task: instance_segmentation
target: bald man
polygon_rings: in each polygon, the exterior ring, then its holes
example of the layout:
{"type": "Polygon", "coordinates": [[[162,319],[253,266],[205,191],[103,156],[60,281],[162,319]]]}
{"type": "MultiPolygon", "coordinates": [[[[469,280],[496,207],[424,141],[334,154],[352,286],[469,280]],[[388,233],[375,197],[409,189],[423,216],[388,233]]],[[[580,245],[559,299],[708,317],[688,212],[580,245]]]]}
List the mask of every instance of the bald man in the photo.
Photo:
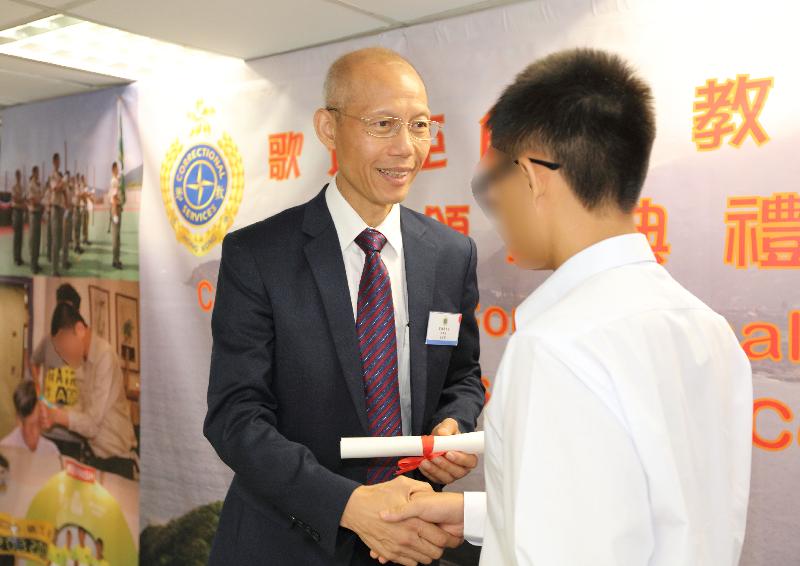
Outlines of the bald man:
{"type": "Polygon", "coordinates": [[[395,476],[396,460],[342,460],[338,454],[341,437],[456,434],[474,430],[485,397],[480,378],[478,329],[474,313],[478,300],[475,242],[439,223],[401,206],[427,155],[440,124],[431,121],[425,85],[412,65],[393,51],[373,47],[347,54],[332,64],[325,81],[325,106],[313,115],[319,141],[337,154],[339,171],[311,201],[228,235],[224,240],[212,326],[213,343],[205,434],[223,461],[235,472],[222,512],[209,564],[371,565],[370,551],[401,564],[430,563],[461,539],[420,519],[390,524],[381,520],[378,513],[418,491],[430,491],[464,476],[478,463],[474,455],[453,452],[425,463],[413,477],[395,476]]]}

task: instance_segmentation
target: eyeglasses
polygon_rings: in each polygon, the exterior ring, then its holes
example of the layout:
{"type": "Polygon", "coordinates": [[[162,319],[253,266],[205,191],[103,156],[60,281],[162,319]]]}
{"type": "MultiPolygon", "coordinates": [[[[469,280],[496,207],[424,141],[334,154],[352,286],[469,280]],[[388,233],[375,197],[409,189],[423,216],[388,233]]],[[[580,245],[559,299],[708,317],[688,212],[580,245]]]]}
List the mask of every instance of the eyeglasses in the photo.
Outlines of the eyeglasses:
{"type": "Polygon", "coordinates": [[[379,138],[389,138],[398,134],[402,126],[406,126],[411,136],[416,139],[422,141],[428,141],[436,137],[442,126],[439,122],[427,119],[417,119],[407,122],[400,118],[388,116],[364,117],[349,115],[334,107],[327,107],[326,110],[338,112],[340,115],[362,121],[365,126],[365,132],[369,135],[379,138]]]}
{"type": "MultiPolygon", "coordinates": [[[[520,161],[501,151],[491,147],[478,164],[476,172],[471,182],[471,186],[474,198],[481,208],[488,216],[492,215],[493,207],[489,198],[489,188],[496,183],[511,171],[514,166],[520,166],[520,161]]],[[[560,169],[562,165],[554,162],[528,157],[531,163],[543,166],[552,171],[560,169]]]]}

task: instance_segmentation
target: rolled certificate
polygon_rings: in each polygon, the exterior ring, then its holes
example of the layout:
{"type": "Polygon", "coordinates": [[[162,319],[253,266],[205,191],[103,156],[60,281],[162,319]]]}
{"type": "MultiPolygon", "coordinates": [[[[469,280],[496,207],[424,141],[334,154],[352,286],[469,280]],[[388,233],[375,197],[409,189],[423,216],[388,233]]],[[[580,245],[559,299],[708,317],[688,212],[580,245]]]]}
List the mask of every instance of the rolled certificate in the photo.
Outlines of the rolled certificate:
{"type": "Polygon", "coordinates": [[[435,436],[431,437],[413,436],[378,437],[358,437],[342,438],[340,444],[341,459],[418,456],[426,456],[433,452],[460,451],[473,454],[484,453],[484,431],[479,432],[467,433],[448,436],[435,436]],[[432,447],[427,446],[432,438],[432,447]]]}

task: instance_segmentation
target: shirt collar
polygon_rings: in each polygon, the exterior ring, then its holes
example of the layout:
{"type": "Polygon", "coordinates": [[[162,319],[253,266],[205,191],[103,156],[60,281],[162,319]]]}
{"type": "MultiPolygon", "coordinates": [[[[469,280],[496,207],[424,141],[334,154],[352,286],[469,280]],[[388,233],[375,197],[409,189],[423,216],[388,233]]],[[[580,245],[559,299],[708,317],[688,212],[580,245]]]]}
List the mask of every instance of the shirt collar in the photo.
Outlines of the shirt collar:
{"type": "Polygon", "coordinates": [[[516,326],[522,327],[532,322],[535,318],[560,300],[580,284],[597,274],[622,266],[645,262],[655,262],[656,260],[646,236],[639,233],[611,237],[594,244],[572,256],[520,304],[516,312],[516,326]]]}
{"type": "MultiPolygon", "coordinates": [[[[348,248],[362,231],[369,227],[347,201],[338,188],[335,176],[330,181],[325,194],[326,203],[334,223],[342,251],[348,248]]],[[[402,249],[402,241],[399,205],[394,205],[385,219],[376,229],[386,237],[388,243],[399,255],[402,249]]]]}

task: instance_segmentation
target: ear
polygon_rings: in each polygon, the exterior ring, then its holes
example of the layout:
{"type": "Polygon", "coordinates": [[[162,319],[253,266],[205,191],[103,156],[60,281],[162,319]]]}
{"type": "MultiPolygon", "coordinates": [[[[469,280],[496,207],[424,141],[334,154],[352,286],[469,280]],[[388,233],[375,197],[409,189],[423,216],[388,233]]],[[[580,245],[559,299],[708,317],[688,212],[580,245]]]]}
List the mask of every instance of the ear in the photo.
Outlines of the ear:
{"type": "Polygon", "coordinates": [[[549,191],[544,176],[525,155],[524,157],[520,157],[519,162],[528,178],[528,184],[531,191],[531,195],[535,204],[549,191]]]}
{"type": "Polygon", "coordinates": [[[317,137],[329,151],[335,150],[336,122],[332,112],[320,107],[314,114],[314,126],[317,137]]]}

